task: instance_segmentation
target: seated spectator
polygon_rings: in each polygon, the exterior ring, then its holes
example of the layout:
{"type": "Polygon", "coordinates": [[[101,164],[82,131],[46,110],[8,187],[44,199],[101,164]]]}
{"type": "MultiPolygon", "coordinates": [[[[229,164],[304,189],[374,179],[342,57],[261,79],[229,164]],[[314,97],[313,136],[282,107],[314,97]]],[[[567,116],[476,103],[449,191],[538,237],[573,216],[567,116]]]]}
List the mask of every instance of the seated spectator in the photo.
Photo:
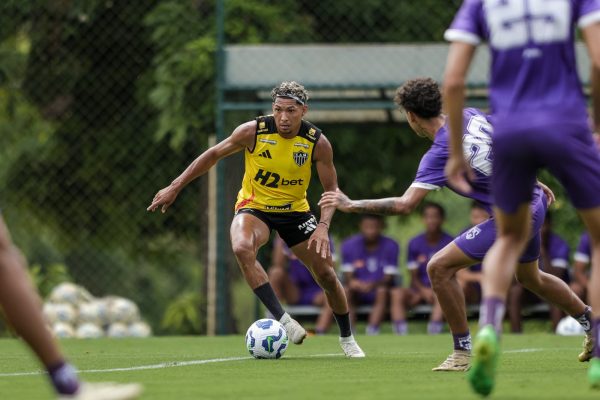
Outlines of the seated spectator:
{"type": "MultiPolygon", "coordinates": [[[[318,334],[324,334],[329,328],[333,316],[325,295],[323,291],[316,282],[308,269],[293,253],[278,235],[273,243],[272,264],[268,271],[269,280],[277,297],[283,302],[289,305],[310,305],[322,307],[321,312],[316,322],[315,331],[318,334]]],[[[335,260],[333,243],[330,239],[332,255],[335,260]]]]}
{"type": "Polygon", "coordinates": [[[442,332],[443,326],[443,314],[441,308],[432,288],[427,272],[427,265],[432,256],[453,240],[452,236],[442,230],[442,226],[445,219],[445,211],[443,207],[436,203],[426,203],[422,210],[422,216],[425,227],[425,232],[411,239],[408,246],[407,266],[411,274],[411,284],[409,290],[402,291],[402,299],[403,309],[409,309],[421,303],[429,304],[433,306],[427,330],[429,334],[438,334],[442,332]]]}
{"type": "MultiPolygon", "coordinates": [[[[456,274],[457,279],[464,292],[466,304],[479,304],[481,300],[481,291],[482,265],[479,263],[464,269],[459,270],[456,274]]],[[[473,201],[471,205],[470,216],[470,226],[462,232],[463,233],[475,226],[485,221],[489,218],[489,214],[485,208],[478,201],[473,201]]]]}
{"type": "Polygon", "coordinates": [[[586,231],[580,238],[578,246],[574,255],[573,278],[570,285],[573,291],[585,302],[587,302],[587,294],[591,262],[591,255],[590,236],[586,231]]]}
{"type": "Polygon", "coordinates": [[[384,222],[383,217],[375,215],[363,215],[359,225],[360,233],[345,240],[341,246],[342,268],[351,313],[355,320],[355,307],[362,305],[369,305],[373,306],[368,318],[366,333],[370,335],[374,335],[379,333],[381,323],[385,315],[388,303],[390,304],[390,312],[393,324],[393,328],[396,333],[402,333],[397,329],[400,321],[400,288],[396,286],[398,271],[399,246],[396,241],[383,235],[384,222]]]}
{"type": "MultiPolygon", "coordinates": [[[[569,282],[569,258],[570,250],[567,243],[558,235],[552,231],[552,218],[549,212],[546,215],[541,231],[541,243],[539,264],[539,268],[547,273],[557,276],[568,284],[569,282]]],[[[542,301],[534,294],[523,288],[522,285],[515,280],[509,291],[507,300],[508,310],[511,326],[512,333],[518,333],[522,332],[522,308],[523,304],[537,304],[542,301]]],[[[562,310],[554,306],[550,306],[550,314],[554,331],[560,319],[564,316],[562,310]]]]}

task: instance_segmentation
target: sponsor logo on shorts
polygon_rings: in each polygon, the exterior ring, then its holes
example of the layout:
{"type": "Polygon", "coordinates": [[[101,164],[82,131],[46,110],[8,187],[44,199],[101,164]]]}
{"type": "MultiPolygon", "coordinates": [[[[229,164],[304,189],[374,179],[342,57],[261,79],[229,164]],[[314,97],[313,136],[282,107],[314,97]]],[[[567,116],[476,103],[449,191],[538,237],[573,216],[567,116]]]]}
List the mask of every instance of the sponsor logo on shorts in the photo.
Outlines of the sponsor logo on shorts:
{"type": "Polygon", "coordinates": [[[313,231],[317,228],[317,223],[316,219],[313,215],[310,219],[299,225],[298,224],[298,229],[302,231],[303,231],[304,234],[307,234],[313,231]]]}
{"type": "Polygon", "coordinates": [[[481,233],[481,229],[476,226],[466,232],[465,237],[467,240],[471,240],[473,239],[481,233]]]}
{"type": "Polygon", "coordinates": [[[291,203],[289,204],[278,206],[265,205],[265,210],[277,210],[281,211],[286,210],[291,210],[292,205],[291,203]]]}

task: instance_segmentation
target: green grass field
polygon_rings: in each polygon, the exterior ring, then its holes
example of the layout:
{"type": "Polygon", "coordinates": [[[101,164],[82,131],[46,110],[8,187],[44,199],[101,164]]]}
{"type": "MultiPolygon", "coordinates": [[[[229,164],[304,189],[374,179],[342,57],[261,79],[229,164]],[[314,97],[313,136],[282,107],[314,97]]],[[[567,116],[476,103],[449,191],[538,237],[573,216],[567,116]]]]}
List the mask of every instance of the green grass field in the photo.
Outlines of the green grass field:
{"type": "MultiPolygon", "coordinates": [[[[248,356],[242,336],[214,337],[171,337],[144,339],[102,340],[69,340],[61,342],[71,360],[77,364],[83,378],[90,381],[141,382],[145,387],[144,399],[169,400],[178,399],[475,399],[479,397],[471,393],[463,373],[434,373],[429,370],[445,358],[450,351],[451,339],[448,335],[432,337],[426,335],[357,337],[367,355],[367,359],[347,359],[341,355],[336,335],[310,337],[302,346],[292,345],[281,360],[254,360],[248,356]]],[[[576,361],[582,339],[578,337],[562,337],[546,334],[505,335],[498,383],[492,397],[498,399],[598,399],[600,393],[589,390],[586,378],[587,365],[576,361]]],[[[24,346],[18,340],[4,339],[0,341],[0,399],[22,400],[51,399],[52,395],[44,375],[7,375],[39,371],[39,367],[24,346]]]]}

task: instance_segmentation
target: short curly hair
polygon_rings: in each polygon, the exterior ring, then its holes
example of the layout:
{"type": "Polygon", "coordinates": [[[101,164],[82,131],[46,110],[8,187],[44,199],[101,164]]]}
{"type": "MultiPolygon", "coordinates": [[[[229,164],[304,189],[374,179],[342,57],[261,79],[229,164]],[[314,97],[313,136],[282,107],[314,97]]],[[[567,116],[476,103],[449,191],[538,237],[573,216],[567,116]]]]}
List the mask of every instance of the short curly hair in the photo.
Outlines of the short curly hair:
{"type": "Polygon", "coordinates": [[[290,98],[296,100],[299,104],[305,105],[309,99],[308,92],[302,85],[294,81],[284,81],[278,86],[272,89],[271,94],[273,101],[275,101],[277,97],[283,97],[290,98]]]}
{"type": "Polygon", "coordinates": [[[441,93],[437,83],[432,78],[416,78],[406,82],[396,90],[394,101],[397,105],[413,113],[422,118],[432,118],[441,115],[442,101],[441,93]]]}

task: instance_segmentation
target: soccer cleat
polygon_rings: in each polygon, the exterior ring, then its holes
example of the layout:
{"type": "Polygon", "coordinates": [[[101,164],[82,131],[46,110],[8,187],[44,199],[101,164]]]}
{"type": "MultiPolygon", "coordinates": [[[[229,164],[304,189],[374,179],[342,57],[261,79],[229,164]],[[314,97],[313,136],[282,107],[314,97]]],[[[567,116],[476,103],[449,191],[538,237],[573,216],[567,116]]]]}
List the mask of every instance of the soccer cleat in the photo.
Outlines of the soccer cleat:
{"type": "Polygon", "coordinates": [[[339,340],[341,346],[346,356],[352,358],[364,358],[365,354],[359,346],[352,335],[348,337],[340,337],[339,340]]]}
{"type": "Polygon", "coordinates": [[[593,337],[591,333],[586,333],[583,343],[583,351],[579,354],[578,358],[580,362],[585,362],[590,361],[591,357],[592,359],[594,345],[594,341],[593,337]]]}
{"type": "Polygon", "coordinates": [[[57,398],[60,400],[126,400],[137,399],[141,394],[143,390],[142,386],[139,384],[122,384],[109,382],[107,383],[93,383],[83,382],[76,393],[72,395],[62,395],[57,398]]]}
{"type": "Polygon", "coordinates": [[[495,377],[499,354],[499,342],[495,331],[492,325],[486,325],[480,330],[475,339],[473,347],[473,360],[471,368],[468,373],[467,377],[472,388],[476,393],[486,396],[490,394],[494,386],[495,381],[495,377]]]}
{"type": "Polygon", "coordinates": [[[306,331],[296,320],[292,319],[288,313],[285,313],[283,317],[279,320],[284,326],[289,339],[295,344],[302,344],[307,335],[306,331]]]}
{"type": "Polygon", "coordinates": [[[590,384],[592,388],[596,389],[600,389],[600,358],[592,358],[590,364],[590,366],[588,370],[588,379],[590,384]]]}
{"type": "Polygon", "coordinates": [[[446,360],[437,367],[433,368],[432,371],[468,371],[470,367],[470,361],[471,355],[469,351],[458,350],[454,350],[454,352],[448,356],[446,360]]]}

